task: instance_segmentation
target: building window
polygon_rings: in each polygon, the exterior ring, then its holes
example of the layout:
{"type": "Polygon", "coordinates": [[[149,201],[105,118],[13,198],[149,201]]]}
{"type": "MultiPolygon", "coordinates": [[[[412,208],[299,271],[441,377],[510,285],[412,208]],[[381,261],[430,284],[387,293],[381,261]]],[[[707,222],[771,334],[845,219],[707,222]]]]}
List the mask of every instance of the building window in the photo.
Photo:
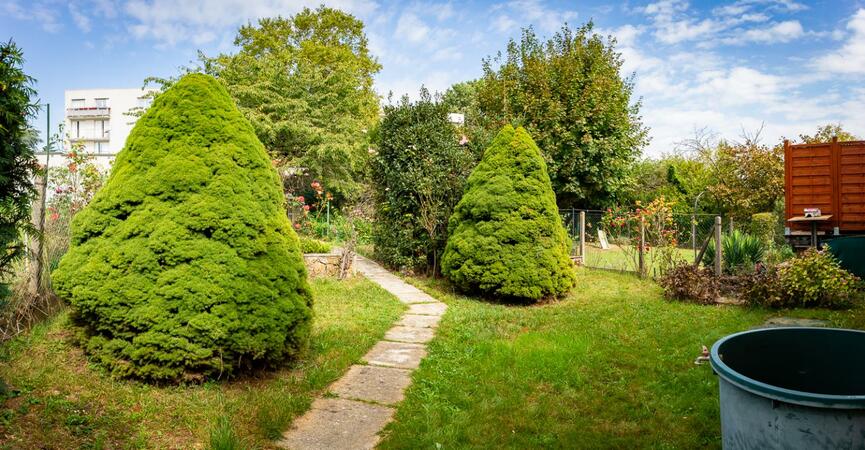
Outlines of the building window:
{"type": "Polygon", "coordinates": [[[108,98],[97,98],[96,97],[95,102],[97,108],[107,108],[108,106],[108,98]]]}
{"type": "Polygon", "coordinates": [[[138,102],[137,106],[140,108],[148,108],[151,104],[153,99],[150,97],[138,97],[138,102]]]}
{"type": "Polygon", "coordinates": [[[96,153],[101,154],[103,153],[103,142],[96,142],[96,153]]]}
{"type": "Polygon", "coordinates": [[[108,121],[106,120],[100,120],[97,132],[97,137],[99,137],[103,138],[108,137],[109,128],[108,127],[108,121]]]}
{"type": "Polygon", "coordinates": [[[77,138],[81,137],[80,130],[80,121],[73,121],[73,124],[74,136],[77,138]]]}
{"type": "Polygon", "coordinates": [[[71,107],[74,108],[83,108],[85,105],[85,100],[83,99],[72,99],[71,102],[71,107]]]}

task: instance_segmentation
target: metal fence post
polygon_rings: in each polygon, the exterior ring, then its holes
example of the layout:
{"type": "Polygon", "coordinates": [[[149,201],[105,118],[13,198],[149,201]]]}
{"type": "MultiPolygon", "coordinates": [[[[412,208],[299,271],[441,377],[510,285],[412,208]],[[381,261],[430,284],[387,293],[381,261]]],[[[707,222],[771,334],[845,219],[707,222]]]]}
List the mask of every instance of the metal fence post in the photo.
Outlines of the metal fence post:
{"type": "Polygon", "coordinates": [[[640,278],[646,277],[646,260],[646,220],[640,215],[640,257],[639,262],[640,278]]]}
{"type": "Polygon", "coordinates": [[[585,265],[585,211],[581,210],[579,214],[579,254],[582,259],[583,265],[585,265]]]}
{"type": "Polygon", "coordinates": [[[695,262],[696,260],[697,256],[697,252],[696,229],[696,215],[692,215],[691,218],[691,239],[695,262]]]}
{"type": "Polygon", "coordinates": [[[722,268],[722,249],[721,240],[722,220],[720,216],[716,216],[715,221],[715,256],[714,267],[716,276],[720,276],[722,268]]]}

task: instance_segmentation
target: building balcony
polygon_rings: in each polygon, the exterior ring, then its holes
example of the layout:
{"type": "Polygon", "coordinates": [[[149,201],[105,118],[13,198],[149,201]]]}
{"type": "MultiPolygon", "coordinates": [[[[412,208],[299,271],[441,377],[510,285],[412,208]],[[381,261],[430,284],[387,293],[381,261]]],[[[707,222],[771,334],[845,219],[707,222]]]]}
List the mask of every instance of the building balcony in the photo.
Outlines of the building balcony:
{"type": "Polygon", "coordinates": [[[86,141],[89,142],[109,142],[109,135],[107,134],[102,136],[84,136],[70,137],[69,140],[73,142],[82,142],[86,141]]]}
{"type": "Polygon", "coordinates": [[[102,118],[110,118],[110,107],[80,107],[78,108],[66,108],[66,117],[70,119],[85,118],[91,119],[102,118]]]}

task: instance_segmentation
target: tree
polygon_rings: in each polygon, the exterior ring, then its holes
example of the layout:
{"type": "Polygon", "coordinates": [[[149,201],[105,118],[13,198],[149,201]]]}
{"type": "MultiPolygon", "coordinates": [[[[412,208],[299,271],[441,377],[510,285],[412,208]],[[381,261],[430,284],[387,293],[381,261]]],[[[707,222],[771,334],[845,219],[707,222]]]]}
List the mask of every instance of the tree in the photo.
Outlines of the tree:
{"type": "MultiPolygon", "coordinates": [[[[12,40],[0,45],[0,247],[0,277],[7,281],[12,269],[11,264],[23,255],[25,248],[22,238],[22,232],[29,227],[31,202],[35,194],[33,182],[37,167],[34,151],[37,136],[27,121],[34,117],[38,107],[33,99],[36,93],[32,86],[35,81],[22,70],[23,53],[12,40]]],[[[2,282],[0,286],[0,302],[4,301],[10,294],[8,283],[2,282]]]]}
{"type": "Polygon", "coordinates": [[[506,125],[493,140],[467,181],[464,193],[449,221],[449,236],[442,260],[442,273],[463,290],[501,297],[530,300],[565,294],[575,283],[574,267],[569,258],[570,241],[563,226],[548,173],[540,151],[524,128],[506,125]]]}
{"type": "Polygon", "coordinates": [[[842,125],[840,123],[836,124],[827,124],[818,128],[815,134],[811,136],[804,134],[799,135],[801,141],[806,144],[830,142],[835,137],[837,137],[839,141],[853,141],[860,140],[859,138],[843,129],[842,125]]]}
{"type": "Polygon", "coordinates": [[[448,107],[442,103],[434,101],[427,90],[422,88],[419,101],[413,103],[405,96],[398,104],[385,106],[384,117],[376,134],[377,149],[372,161],[372,177],[375,194],[376,216],[373,234],[376,256],[388,265],[435,272],[447,235],[447,221],[462,192],[464,182],[475,161],[470,150],[459,144],[455,128],[448,120],[448,107]]]}
{"type": "Polygon", "coordinates": [[[297,237],[286,218],[278,176],[266,151],[221,84],[207,75],[187,75],[156,99],[152,107],[137,121],[105,184],[88,205],[73,218],[70,248],[53,274],[57,293],[72,306],[71,318],[84,349],[116,376],[165,381],[192,380],[228,376],[241,370],[270,365],[298,354],[305,346],[309,335],[312,301],[297,237]]]}
{"type": "Polygon", "coordinates": [[[704,129],[695,131],[694,137],[677,144],[683,155],[703,166],[702,174],[697,180],[703,185],[710,198],[707,203],[711,206],[712,211],[741,220],[748,220],[754,214],[773,210],[777,202],[783,199],[784,183],[783,145],[779,144],[771,147],[761,143],[762,127],[754,132],[743,132],[740,141],[717,140],[716,135],[704,129]]]}
{"type": "Polygon", "coordinates": [[[639,116],[640,101],[632,102],[633,78],[621,76],[622,58],[615,50],[615,39],[605,41],[592,31],[594,25],[590,22],[573,31],[566,25],[548,41],[542,42],[531,28],[525,29],[519,42],[510,41],[504,56],[484,60],[482,82],[478,86],[478,100],[480,113],[488,128],[497,129],[506,123],[522,124],[540,145],[548,168],[559,206],[601,207],[613,204],[627,188],[630,168],[647,141],[647,132],[639,116]]]}
{"type": "Polygon", "coordinates": [[[368,50],[368,43],[361,20],[341,11],[322,6],[315,10],[305,9],[293,17],[268,18],[240,27],[234,43],[241,48],[236,54],[223,54],[212,58],[200,55],[204,72],[213,75],[225,84],[243,114],[252,124],[258,137],[275,158],[281,159],[285,166],[307,168],[310,174],[341,196],[353,194],[368,158],[368,132],[378,120],[379,107],[378,98],[373,89],[373,76],[382,68],[368,50]]]}

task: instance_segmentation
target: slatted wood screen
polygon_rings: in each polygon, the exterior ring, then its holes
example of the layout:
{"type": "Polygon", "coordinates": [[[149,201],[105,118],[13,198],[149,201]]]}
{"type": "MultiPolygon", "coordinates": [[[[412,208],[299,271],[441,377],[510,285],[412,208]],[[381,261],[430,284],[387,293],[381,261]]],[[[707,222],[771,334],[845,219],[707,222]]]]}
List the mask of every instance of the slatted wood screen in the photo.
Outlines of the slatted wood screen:
{"type": "MultiPolygon", "coordinates": [[[[786,218],[804,215],[804,208],[819,208],[824,215],[833,214],[831,221],[821,225],[821,229],[830,233],[837,227],[844,234],[865,232],[865,141],[841,142],[834,140],[828,143],[792,145],[785,141],[785,190],[786,218]]],[[[807,224],[796,224],[790,229],[804,231],[809,229],[807,224]]]]}

